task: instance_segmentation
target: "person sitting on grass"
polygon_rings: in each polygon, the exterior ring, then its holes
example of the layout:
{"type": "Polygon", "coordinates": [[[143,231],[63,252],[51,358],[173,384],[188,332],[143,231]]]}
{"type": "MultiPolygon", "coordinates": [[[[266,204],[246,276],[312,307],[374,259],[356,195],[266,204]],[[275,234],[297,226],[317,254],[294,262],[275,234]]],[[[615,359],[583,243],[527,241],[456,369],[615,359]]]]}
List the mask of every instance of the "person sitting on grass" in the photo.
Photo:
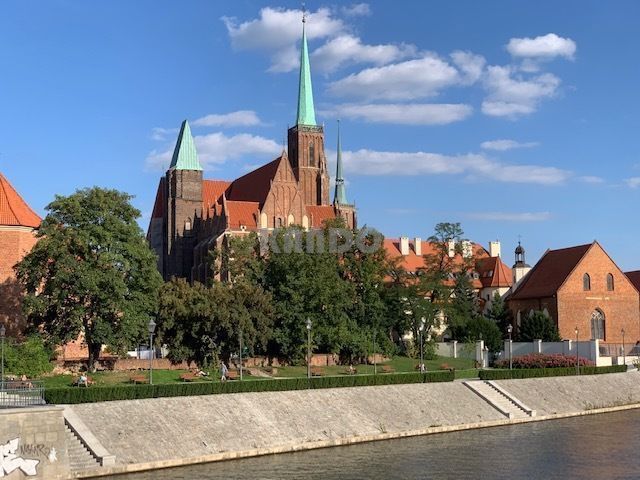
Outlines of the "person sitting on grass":
{"type": "Polygon", "coordinates": [[[79,378],[78,381],[78,386],[83,386],[88,387],[88,378],[85,373],[82,373],[79,378]]]}

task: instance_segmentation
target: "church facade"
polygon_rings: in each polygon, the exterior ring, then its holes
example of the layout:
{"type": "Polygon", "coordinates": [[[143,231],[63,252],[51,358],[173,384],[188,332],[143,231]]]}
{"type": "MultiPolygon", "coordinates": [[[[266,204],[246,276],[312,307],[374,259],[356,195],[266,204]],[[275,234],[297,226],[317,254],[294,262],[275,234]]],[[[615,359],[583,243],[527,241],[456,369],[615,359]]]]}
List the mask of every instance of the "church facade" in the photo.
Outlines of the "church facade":
{"type": "Polygon", "coordinates": [[[324,128],[316,122],[307,42],[303,25],[296,124],[288,130],[288,146],[278,158],[234,180],[209,180],[203,178],[203,172],[189,125],[186,119],[182,124],[169,168],[159,183],[147,237],[158,258],[158,268],[165,280],[175,277],[186,278],[192,281],[204,281],[210,276],[209,251],[224,248],[229,237],[245,235],[249,232],[268,232],[278,228],[295,225],[307,230],[321,228],[326,220],[342,217],[349,228],[355,228],[357,223],[355,206],[347,201],[342,166],[340,136],[338,135],[336,182],[333,201],[330,200],[329,175],[325,153],[324,128]]]}

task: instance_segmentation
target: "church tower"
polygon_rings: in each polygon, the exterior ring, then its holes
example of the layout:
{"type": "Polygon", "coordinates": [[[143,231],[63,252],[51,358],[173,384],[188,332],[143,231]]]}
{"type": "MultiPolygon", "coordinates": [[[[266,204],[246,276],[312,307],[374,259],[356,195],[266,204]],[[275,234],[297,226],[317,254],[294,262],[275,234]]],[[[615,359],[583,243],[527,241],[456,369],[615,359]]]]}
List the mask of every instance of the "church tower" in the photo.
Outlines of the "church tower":
{"type": "Polygon", "coordinates": [[[201,214],[203,201],[202,196],[203,173],[188,122],[184,120],[182,124],[169,169],[166,173],[165,185],[167,202],[165,211],[164,222],[163,275],[166,280],[174,276],[190,279],[195,239],[193,228],[196,216],[201,214]]]}
{"type": "Polygon", "coordinates": [[[345,181],[343,175],[342,154],[341,149],[340,122],[338,119],[338,137],[337,144],[336,173],[334,199],[333,204],[336,212],[336,216],[344,219],[348,227],[353,229],[357,226],[355,210],[355,205],[351,204],[347,201],[345,181]]]}
{"type": "Polygon", "coordinates": [[[517,246],[515,250],[515,262],[512,269],[513,273],[513,286],[513,291],[525,276],[532,268],[526,263],[525,258],[525,250],[519,241],[517,246]]]}
{"type": "Polygon", "coordinates": [[[316,124],[308,49],[305,28],[306,19],[303,15],[303,25],[299,80],[299,86],[296,124],[288,130],[288,156],[302,192],[305,205],[329,205],[329,179],[324,148],[324,136],[323,127],[316,124]]]}

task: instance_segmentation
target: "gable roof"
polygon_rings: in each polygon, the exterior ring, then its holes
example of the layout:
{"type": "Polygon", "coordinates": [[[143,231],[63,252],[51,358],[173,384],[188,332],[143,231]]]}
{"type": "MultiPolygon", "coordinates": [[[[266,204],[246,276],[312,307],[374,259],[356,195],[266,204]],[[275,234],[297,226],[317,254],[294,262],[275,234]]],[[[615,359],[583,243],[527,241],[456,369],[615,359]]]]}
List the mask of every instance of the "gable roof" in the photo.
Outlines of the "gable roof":
{"type": "Polygon", "coordinates": [[[513,279],[511,269],[502,261],[500,257],[479,258],[476,263],[476,270],[480,276],[480,280],[484,288],[492,287],[494,288],[507,287],[511,287],[513,283],[513,279]]]}
{"type": "Polygon", "coordinates": [[[7,226],[21,226],[35,228],[39,228],[42,219],[37,215],[17,192],[5,177],[0,172],[0,225],[7,226]]]}
{"type": "Polygon", "coordinates": [[[251,202],[226,200],[224,203],[226,213],[228,221],[228,227],[235,229],[239,228],[243,226],[247,228],[253,229],[257,228],[257,224],[259,211],[259,206],[258,202],[251,202]]]}
{"type": "Polygon", "coordinates": [[[233,181],[229,187],[226,199],[240,201],[248,201],[259,202],[261,206],[265,201],[270,189],[272,180],[274,179],[283,156],[281,156],[263,166],[244,175],[233,181]]]}
{"type": "Polygon", "coordinates": [[[305,207],[310,217],[310,223],[311,227],[316,228],[322,228],[325,220],[334,219],[335,217],[335,211],[332,205],[307,205],[305,207]]]}
{"type": "Polygon", "coordinates": [[[151,218],[161,218],[164,216],[166,200],[166,191],[165,186],[166,178],[161,176],[158,187],[155,200],[152,214],[151,218]]]}
{"type": "Polygon", "coordinates": [[[636,270],[638,271],[625,272],[625,274],[629,280],[634,286],[636,289],[640,291],[640,270],[636,270]]]}
{"type": "Polygon", "coordinates": [[[548,250],[528,274],[524,278],[519,286],[508,298],[512,299],[545,298],[554,296],[559,289],[587,252],[594,244],[594,243],[554,250],[548,250]]]}
{"type": "Polygon", "coordinates": [[[223,194],[227,192],[232,182],[221,180],[203,180],[202,187],[203,209],[206,211],[212,207],[215,203],[222,204],[221,198],[223,194]]]}

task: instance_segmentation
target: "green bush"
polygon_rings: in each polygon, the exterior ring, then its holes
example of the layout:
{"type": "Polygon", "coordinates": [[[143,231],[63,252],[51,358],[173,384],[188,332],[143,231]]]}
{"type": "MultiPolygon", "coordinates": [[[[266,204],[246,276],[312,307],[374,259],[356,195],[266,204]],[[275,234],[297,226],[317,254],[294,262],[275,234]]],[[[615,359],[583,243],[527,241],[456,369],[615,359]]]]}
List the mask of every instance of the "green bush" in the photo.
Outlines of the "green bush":
{"type": "Polygon", "coordinates": [[[78,387],[72,388],[68,387],[45,389],[45,401],[50,404],[67,404],[88,403],[106,401],[166,397],[204,395],[249,392],[259,392],[350,387],[397,384],[445,382],[453,381],[455,372],[445,371],[435,371],[424,373],[400,373],[394,374],[314,377],[310,379],[304,378],[294,378],[271,380],[258,380],[242,382],[236,381],[230,381],[225,383],[211,382],[205,382],[174,384],[144,385],[96,386],[86,388],[78,387]]]}
{"type": "MultiPolygon", "coordinates": [[[[541,377],[564,376],[572,376],[577,374],[575,367],[563,367],[559,368],[546,368],[524,369],[515,369],[511,370],[507,369],[481,370],[479,376],[481,380],[491,380],[514,379],[541,377]]],[[[599,367],[591,366],[580,366],[580,375],[587,375],[613,373],[626,372],[626,365],[616,365],[614,366],[599,367]]]]}
{"type": "Polygon", "coordinates": [[[10,341],[5,344],[5,374],[9,373],[17,375],[25,375],[30,378],[37,377],[45,373],[52,371],[53,365],[51,362],[51,352],[46,346],[41,338],[37,335],[32,335],[24,341],[20,343],[10,341]]]}

